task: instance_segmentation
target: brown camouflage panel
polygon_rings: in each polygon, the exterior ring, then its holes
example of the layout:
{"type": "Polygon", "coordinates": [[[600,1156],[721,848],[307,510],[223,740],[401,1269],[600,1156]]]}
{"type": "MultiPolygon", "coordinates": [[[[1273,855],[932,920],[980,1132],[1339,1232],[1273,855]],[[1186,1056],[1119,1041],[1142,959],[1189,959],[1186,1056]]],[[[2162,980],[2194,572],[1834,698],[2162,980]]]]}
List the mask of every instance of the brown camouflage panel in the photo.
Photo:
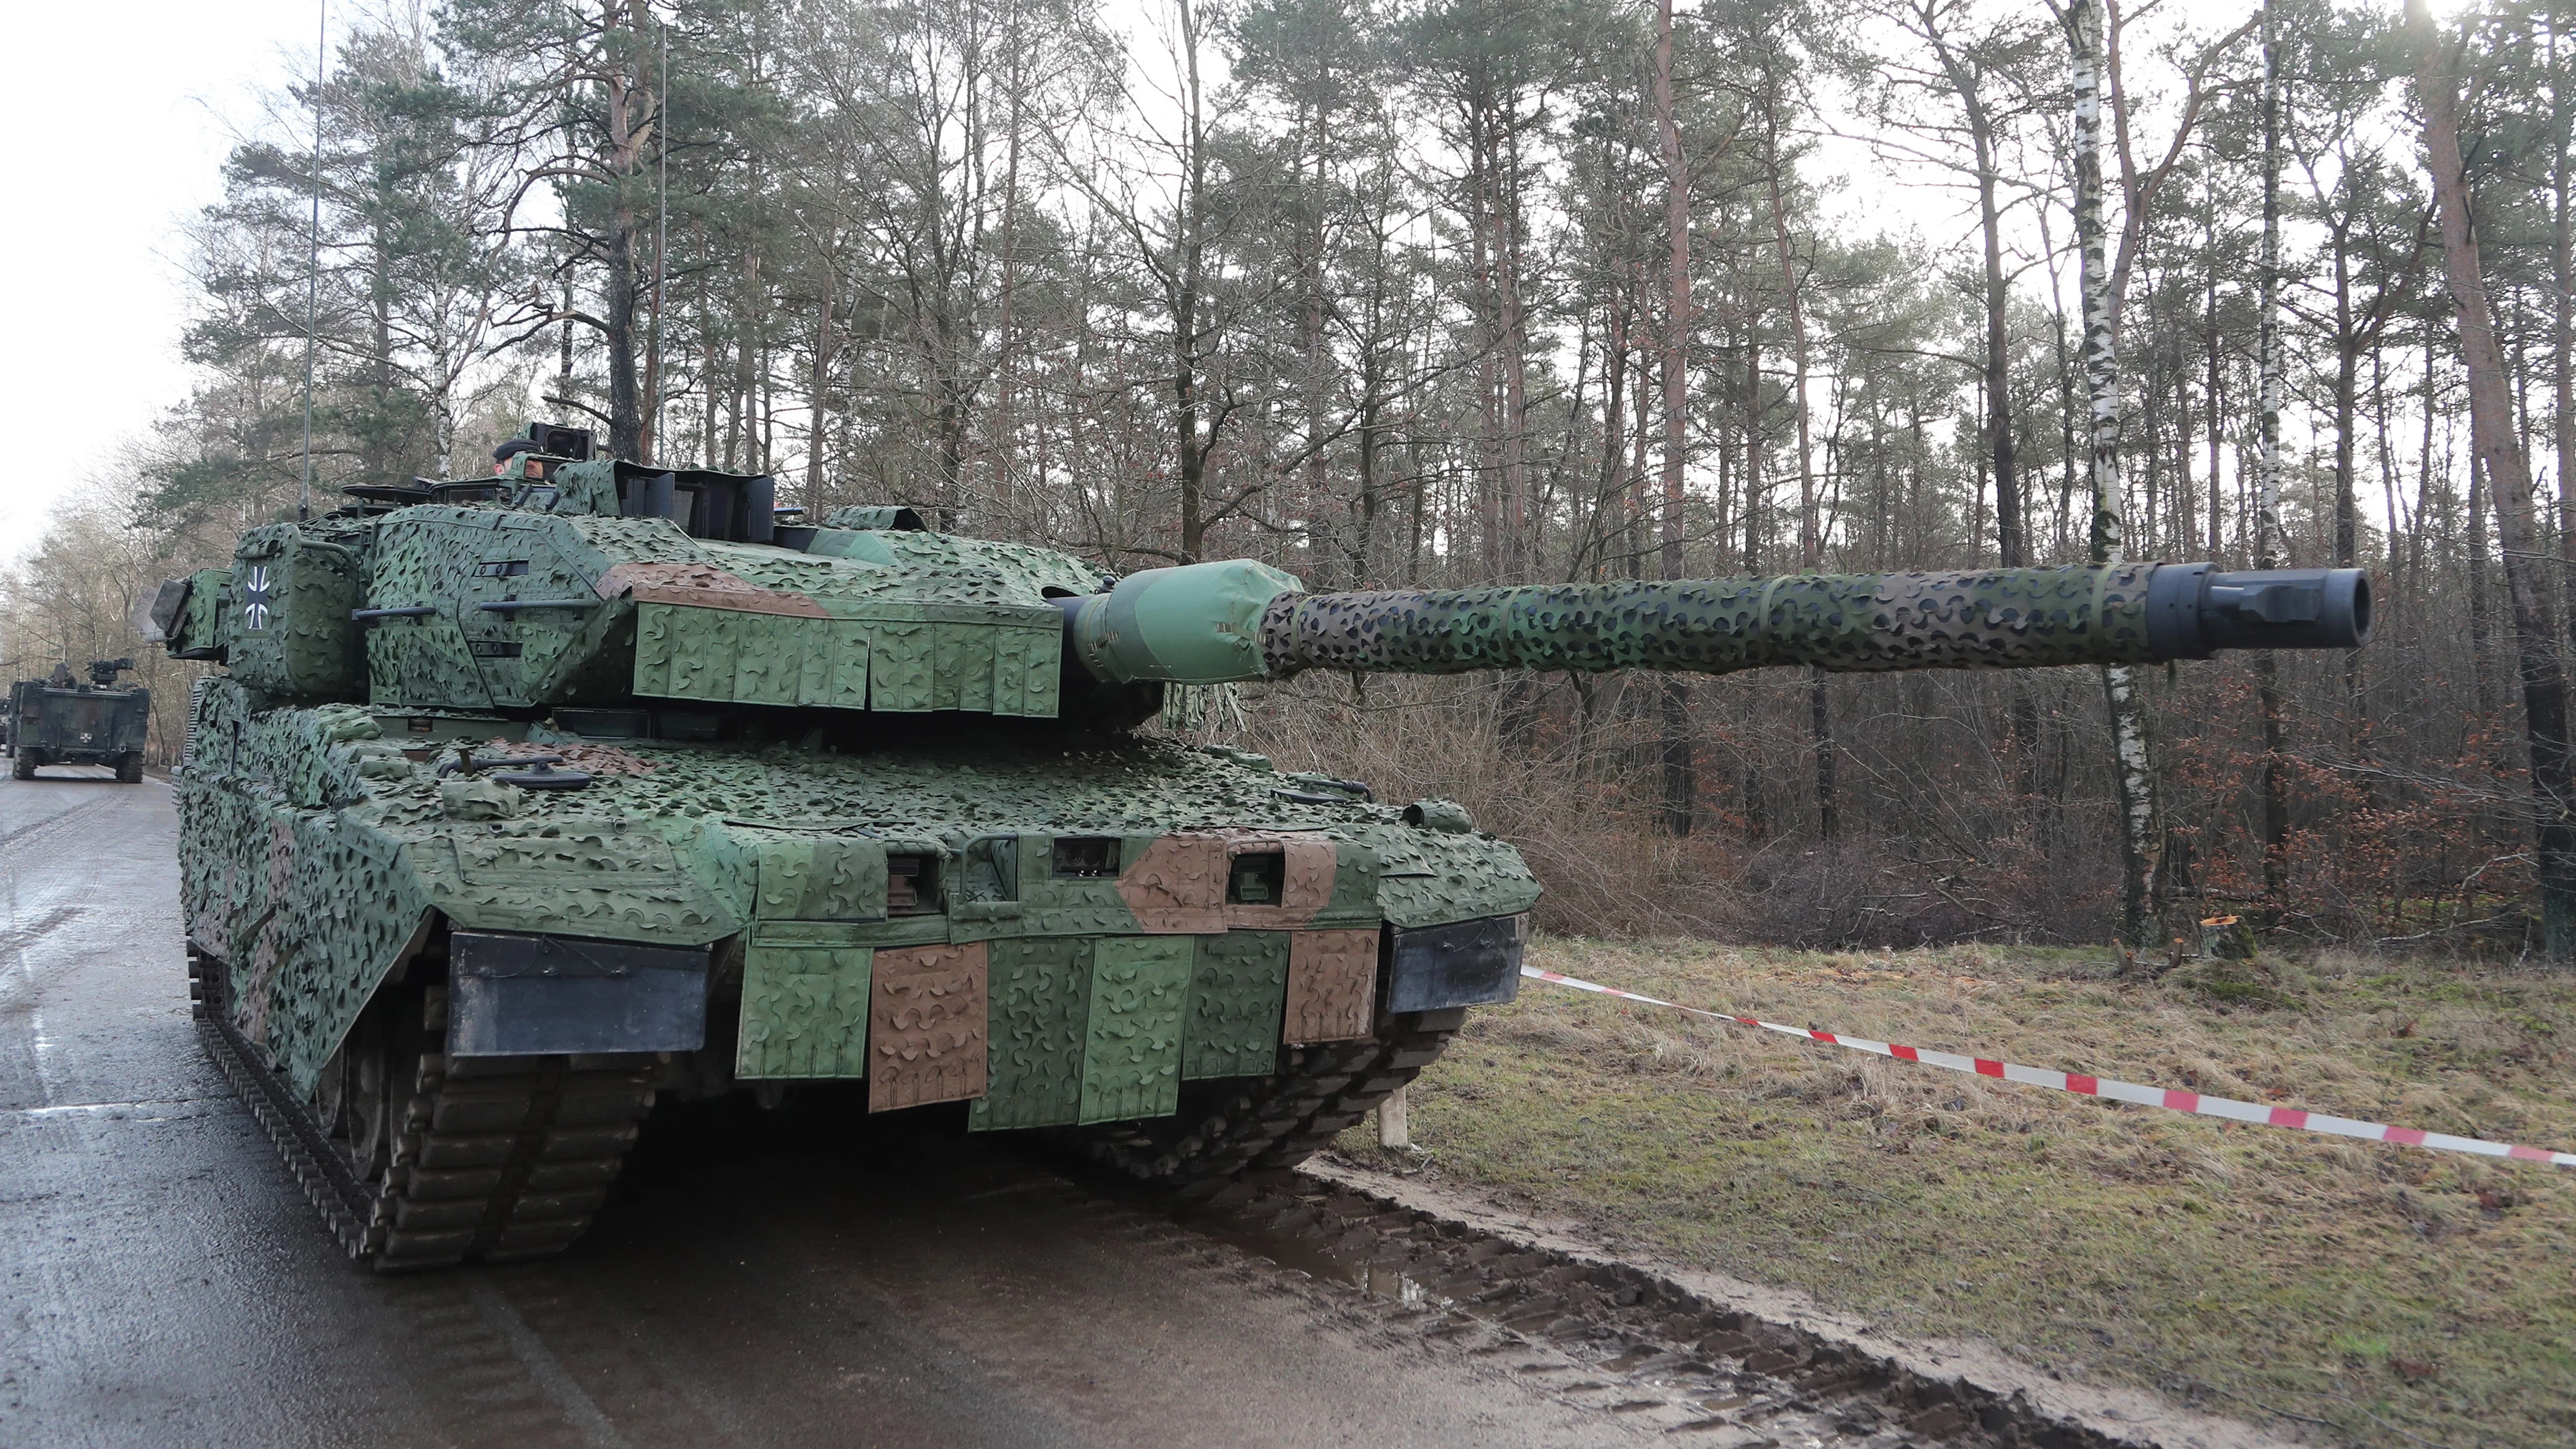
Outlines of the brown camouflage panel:
{"type": "Polygon", "coordinates": [[[987,946],[979,942],[962,945],[925,945],[874,952],[869,1051],[869,1111],[878,1112],[934,1102],[974,1099],[985,1094],[987,1073],[987,946]]]}
{"type": "Polygon", "coordinates": [[[763,588],[727,570],[700,563],[630,560],[611,565],[591,587],[599,598],[630,597],[634,600],[793,617],[828,618],[830,612],[810,597],[797,593],[763,588]]]}
{"type": "Polygon", "coordinates": [[[1281,1040],[1291,1043],[1311,1043],[1361,1038],[1371,1035],[1380,934],[1376,929],[1298,931],[1291,935],[1287,998],[1281,1040]]]}
{"type": "Polygon", "coordinates": [[[1134,916],[1139,929],[1147,933],[1202,934],[1225,930],[1224,899],[1228,858],[1226,838],[1213,834],[1173,833],[1157,839],[1133,864],[1120,873],[1116,890],[1134,916]]]}

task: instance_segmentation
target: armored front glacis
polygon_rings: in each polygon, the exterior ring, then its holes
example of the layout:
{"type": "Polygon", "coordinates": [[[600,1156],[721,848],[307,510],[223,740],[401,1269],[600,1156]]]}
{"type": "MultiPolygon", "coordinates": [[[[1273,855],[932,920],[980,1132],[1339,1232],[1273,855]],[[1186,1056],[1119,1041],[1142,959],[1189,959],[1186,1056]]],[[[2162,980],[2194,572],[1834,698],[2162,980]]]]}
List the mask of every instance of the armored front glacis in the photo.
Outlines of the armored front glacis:
{"type": "Polygon", "coordinates": [[[1441,801],[1382,807],[1362,787],[1128,733],[1157,709],[1162,685],[1340,669],[2017,665],[2203,654],[2248,614],[2365,631],[2367,598],[2344,582],[2153,568],[1404,594],[1305,595],[1291,577],[1249,562],[1147,572],[1119,582],[1064,554],[930,533],[908,509],[845,510],[811,525],[780,523],[767,479],[590,461],[582,435],[556,428],[511,451],[500,479],[359,488],[354,508],[245,535],[232,566],[164,587],[151,617],[172,652],[228,666],[194,691],[179,782],[184,904],[205,1033],[355,1254],[391,1268],[554,1251],[583,1229],[654,1094],[753,1093],[838,1081],[864,1111],[953,1103],[967,1129],[1057,1129],[1144,1178],[1197,1182],[1310,1153],[1435,1057],[1468,1008],[1511,996],[1536,883],[1516,853],[1441,801]]]}
{"type": "Polygon", "coordinates": [[[90,662],[87,683],[76,682],[67,664],[58,666],[50,678],[15,682],[11,687],[7,742],[14,779],[31,780],[39,768],[51,765],[111,767],[120,783],[140,783],[150,720],[150,697],[147,689],[115,689],[116,676],[133,668],[131,659],[90,662]]]}

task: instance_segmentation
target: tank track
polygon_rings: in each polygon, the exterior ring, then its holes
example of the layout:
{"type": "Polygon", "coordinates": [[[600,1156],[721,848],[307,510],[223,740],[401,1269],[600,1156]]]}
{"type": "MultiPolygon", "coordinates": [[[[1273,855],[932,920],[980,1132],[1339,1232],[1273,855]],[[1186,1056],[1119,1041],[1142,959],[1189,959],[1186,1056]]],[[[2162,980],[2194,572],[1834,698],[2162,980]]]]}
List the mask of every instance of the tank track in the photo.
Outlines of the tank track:
{"type": "MultiPolygon", "coordinates": [[[[472,1258],[495,1262],[559,1253],[583,1232],[608,1191],[653,1099],[651,1066],[622,1058],[546,1057],[450,1060],[439,1050],[420,1050],[392,1110],[389,1162],[380,1174],[362,1175],[352,1154],[259,1056],[231,1020],[225,963],[190,949],[191,1010],[208,1053],[242,1097],[345,1251],[383,1273],[445,1267],[472,1258]]],[[[429,987],[421,1011],[426,1041],[444,1045],[444,988],[429,987]]]]}
{"type": "Polygon", "coordinates": [[[1291,1168],[1309,1158],[1438,1058],[1455,1032],[1461,1012],[1427,1013],[1382,1038],[1285,1049],[1286,1063],[1269,1078],[1184,1084],[1180,1112],[1173,1118],[1076,1130],[1071,1141],[1092,1159],[1141,1180],[1195,1194],[1212,1193],[1244,1171],[1291,1168]]]}

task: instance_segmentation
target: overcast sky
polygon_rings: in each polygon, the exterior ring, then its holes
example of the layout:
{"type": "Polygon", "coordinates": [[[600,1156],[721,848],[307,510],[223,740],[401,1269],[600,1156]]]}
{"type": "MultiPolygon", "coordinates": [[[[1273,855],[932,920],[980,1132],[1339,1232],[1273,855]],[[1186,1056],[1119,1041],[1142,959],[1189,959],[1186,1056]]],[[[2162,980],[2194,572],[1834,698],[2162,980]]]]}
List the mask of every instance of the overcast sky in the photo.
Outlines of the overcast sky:
{"type": "Polygon", "coordinates": [[[158,409],[184,396],[188,379],[175,351],[186,299],[179,272],[181,224],[220,191],[219,167],[232,142],[225,118],[252,115],[255,88],[310,65],[317,9],[311,0],[133,0],[116,8],[16,5],[8,27],[19,62],[0,91],[0,134],[11,138],[3,160],[14,216],[0,240],[0,435],[15,461],[0,497],[0,557],[17,555],[36,540],[51,506],[105,469],[117,440],[146,427],[158,409]]]}

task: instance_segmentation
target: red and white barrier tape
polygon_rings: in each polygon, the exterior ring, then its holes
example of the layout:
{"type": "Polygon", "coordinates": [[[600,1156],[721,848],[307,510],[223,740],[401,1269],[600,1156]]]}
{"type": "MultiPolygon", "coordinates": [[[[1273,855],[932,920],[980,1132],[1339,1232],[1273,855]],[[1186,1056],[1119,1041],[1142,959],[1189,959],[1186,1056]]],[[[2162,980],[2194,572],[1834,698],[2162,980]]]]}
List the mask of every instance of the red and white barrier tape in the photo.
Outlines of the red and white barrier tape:
{"type": "Polygon", "coordinates": [[[1703,1010],[1524,965],[1521,975],[1578,990],[1662,1007],[1888,1057],[2018,1083],[2245,1122],[2471,1154],[2576,1167],[2576,1154],[2337,1117],[2295,1108],[2276,1107],[1929,1050],[1703,1010]]]}

